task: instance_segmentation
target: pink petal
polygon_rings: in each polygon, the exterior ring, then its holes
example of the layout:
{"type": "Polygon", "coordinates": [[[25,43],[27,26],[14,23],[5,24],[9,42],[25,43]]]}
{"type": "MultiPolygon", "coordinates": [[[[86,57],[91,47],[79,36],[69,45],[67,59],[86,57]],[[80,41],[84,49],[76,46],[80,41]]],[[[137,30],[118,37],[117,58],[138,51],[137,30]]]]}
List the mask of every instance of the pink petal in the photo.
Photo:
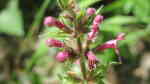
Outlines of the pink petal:
{"type": "Polygon", "coordinates": [[[116,40],[124,40],[125,34],[126,33],[120,33],[116,38],[116,40]]]}

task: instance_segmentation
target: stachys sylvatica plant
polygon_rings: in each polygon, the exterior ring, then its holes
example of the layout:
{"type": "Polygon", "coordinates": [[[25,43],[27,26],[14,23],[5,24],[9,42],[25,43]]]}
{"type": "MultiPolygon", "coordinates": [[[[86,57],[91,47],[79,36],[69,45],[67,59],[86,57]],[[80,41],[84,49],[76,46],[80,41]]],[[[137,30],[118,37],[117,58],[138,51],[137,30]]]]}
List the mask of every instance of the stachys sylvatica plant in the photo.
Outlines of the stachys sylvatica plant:
{"type": "Polygon", "coordinates": [[[70,61],[69,63],[72,64],[80,65],[80,69],[82,74],[82,76],[74,76],[76,75],[75,72],[72,72],[66,71],[68,75],[69,76],[75,81],[77,81],[82,84],[85,83],[94,84],[96,83],[97,84],[101,83],[97,81],[102,81],[103,77],[105,77],[101,74],[107,73],[104,71],[100,69],[102,69],[107,70],[107,66],[106,69],[104,69],[104,67],[101,63],[102,60],[98,57],[97,58],[96,53],[100,52],[104,52],[104,50],[111,48],[113,49],[116,54],[116,55],[118,58],[118,63],[121,63],[121,59],[119,50],[118,46],[118,42],[121,40],[124,40],[125,33],[118,33],[118,35],[112,40],[110,40],[102,44],[103,43],[98,44],[97,38],[101,38],[101,25],[104,19],[104,15],[103,17],[100,13],[99,15],[99,9],[98,12],[95,8],[91,8],[83,9],[79,8],[75,1],[76,0],[69,0],[70,2],[63,3],[62,4],[63,0],[58,0],[58,3],[61,9],[62,9],[62,13],[60,14],[59,19],[58,19],[54,17],[50,16],[45,17],[44,21],[44,25],[51,28],[57,28],[60,30],[58,31],[67,35],[67,36],[65,39],[61,40],[58,39],[54,37],[55,38],[48,38],[46,41],[47,46],[52,47],[61,48],[58,50],[60,50],[55,57],[58,62],[63,63],[70,61]],[[99,45],[95,46],[90,46],[94,44],[96,43],[99,45]],[[99,73],[98,71],[97,69],[99,69],[99,73]],[[92,82],[92,83],[89,82],[93,81],[92,82]]]}

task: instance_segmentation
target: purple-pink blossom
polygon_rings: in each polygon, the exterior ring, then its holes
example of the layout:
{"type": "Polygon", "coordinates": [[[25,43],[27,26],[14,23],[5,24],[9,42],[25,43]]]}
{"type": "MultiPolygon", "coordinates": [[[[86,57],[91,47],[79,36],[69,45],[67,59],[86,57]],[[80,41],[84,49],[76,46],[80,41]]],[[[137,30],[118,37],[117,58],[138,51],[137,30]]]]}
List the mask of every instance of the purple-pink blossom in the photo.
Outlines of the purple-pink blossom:
{"type": "Polygon", "coordinates": [[[46,40],[46,42],[48,46],[57,47],[64,47],[64,43],[58,40],[52,38],[48,38],[50,39],[46,40]]]}
{"type": "Polygon", "coordinates": [[[90,70],[93,70],[91,69],[96,68],[96,63],[98,60],[95,55],[92,51],[88,51],[86,55],[88,58],[88,65],[90,70]]]}
{"type": "Polygon", "coordinates": [[[95,8],[88,8],[87,11],[87,15],[91,16],[91,15],[95,14],[96,11],[95,8]]]}
{"type": "Polygon", "coordinates": [[[59,52],[56,56],[56,60],[58,60],[60,62],[64,62],[66,59],[67,61],[67,59],[69,56],[69,52],[67,51],[61,51],[63,52],[59,52]]]}
{"type": "Polygon", "coordinates": [[[102,45],[97,48],[97,50],[101,50],[100,51],[110,48],[114,48],[117,49],[118,48],[117,44],[118,40],[124,40],[125,33],[124,35],[124,33],[120,33],[115,40],[112,40],[108,41],[102,45]]]}
{"type": "Polygon", "coordinates": [[[97,50],[101,50],[100,51],[110,48],[117,48],[117,40],[112,40],[108,41],[102,45],[97,48],[97,50]]]}

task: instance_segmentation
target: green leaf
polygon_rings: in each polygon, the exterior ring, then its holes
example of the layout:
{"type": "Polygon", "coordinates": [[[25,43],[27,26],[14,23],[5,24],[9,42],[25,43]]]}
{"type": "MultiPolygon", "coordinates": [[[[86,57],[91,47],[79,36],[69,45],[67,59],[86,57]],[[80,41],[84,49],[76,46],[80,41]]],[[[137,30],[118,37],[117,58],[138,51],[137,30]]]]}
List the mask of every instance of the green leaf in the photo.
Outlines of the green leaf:
{"type": "Polygon", "coordinates": [[[42,37],[47,38],[51,38],[49,37],[61,40],[64,40],[67,36],[68,38],[68,34],[65,33],[59,29],[55,27],[48,27],[50,28],[46,28],[45,32],[43,33],[42,37]]]}
{"type": "Polygon", "coordinates": [[[124,32],[128,29],[122,26],[125,25],[130,24],[134,24],[138,22],[137,18],[130,16],[115,16],[110,18],[109,18],[105,20],[104,21],[102,25],[101,23],[102,29],[101,27],[101,31],[105,31],[114,33],[117,32],[115,33],[120,32],[124,32]]]}
{"type": "Polygon", "coordinates": [[[103,4],[102,6],[97,9],[96,14],[96,15],[101,13],[101,11],[104,6],[103,4]]]}
{"type": "Polygon", "coordinates": [[[122,7],[126,2],[126,0],[116,0],[116,1],[107,6],[105,6],[102,12],[105,13],[105,12],[116,11],[122,7]]]}
{"type": "Polygon", "coordinates": [[[105,20],[104,21],[105,24],[116,24],[120,25],[132,23],[137,23],[138,21],[135,17],[131,16],[123,16],[117,15],[119,16],[114,16],[105,20]]]}
{"type": "Polygon", "coordinates": [[[150,1],[148,0],[144,0],[144,2],[140,0],[136,0],[135,3],[135,7],[134,11],[133,11],[135,15],[143,21],[147,23],[150,23],[149,21],[150,19],[150,5],[149,7],[150,1]],[[141,11],[142,11],[142,12],[141,13],[141,11]]]}
{"type": "Polygon", "coordinates": [[[20,12],[17,6],[18,6],[18,0],[10,0],[9,5],[8,3],[7,8],[4,9],[0,14],[0,32],[5,33],[11,35],[19,36],[23,36],[24,35],[23,26],[22,17],[20,12]]]}
{"type": "Polygon", "coordinates": [[[99,0],[76,0],[78,1],[78,5],[82,8],[86,8],[91,5],[95,3],[101,1],[99,0]]]}
{"type": "Polygon", "coordinates": [[[67,8],[69,4],[69,0],[57,0],[57,2],[60,8],[62,9],[66,9],[67,8]]]}

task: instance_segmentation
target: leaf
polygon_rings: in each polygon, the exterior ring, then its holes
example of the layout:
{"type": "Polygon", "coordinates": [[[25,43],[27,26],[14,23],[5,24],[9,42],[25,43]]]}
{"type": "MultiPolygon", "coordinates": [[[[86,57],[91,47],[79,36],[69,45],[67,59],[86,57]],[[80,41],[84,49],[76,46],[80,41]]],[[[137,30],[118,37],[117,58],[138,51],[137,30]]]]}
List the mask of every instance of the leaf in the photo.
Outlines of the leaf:
{"type": "Polygon", "coordinates": [[[46,28],[45,32],[44,32],[42,37],[47,38],[51,37],[52,38],[53,38],[60,40],[64,40],[67,36],[68,38],[68,34],[65,33],[58,29],[59,28],[53,27],[48,27],[50,28],[46,28]]]}
{"type": "Polygon", "coordinates": [[[126,0],[126,4],[125,2],[123,9],[126,14],[130,13],[130,11],[131,13],[135,5],[135,0],[126,0]]]}
{"type": "Polygon", "coordinates": [[[115,33],[119,32],[123,32],[127,30],[128,29],[122,26],[124,25],[136,23],[138,22],[137,18],[130,16],[115,16],[110,18],[109,18],[105,20],[104,21],[102,25],[100,26],[102,26],[101,31],[105,31],[114,33],[117,32],[115,33]]]}
{"type": "Polygon", "coordinates": [[[99,0],[78,0],[78,5],[82,8],[86,8],[91,5],[95,3],[101,1],[99,0]]]}
{"type": "Polygon", "coordinates": [[[144,2],[140,0],[136,0],[135,3],[135,7],[134,11],[133,11],[135,15],[143,21],[147,23],[150,23],[149,21],[150,19],[150,9],[149,11],[150,8],[149,3],[150,5],[150,1],[148,0],[144,0],[144,2]],[[142,12],[141,13],[141,11],[142,11],[142,12]]]}
{"type": "Polygon", "coordinates": [[[126,2],[126,0],[116,0],[116,1],[107,6],[105,6],[102,12],[104,13],[112,11],[116,11],[122,7],[126,2]]]}
{"type": "Polygon", "coordinates": [[[103,5],[99,7],[96,12],[96,15],[101,13],[101,11],[104,6],[105,5],[103,5]]]}
{"type": "Polygon", "coordinates": [[[17,6],[18,6],[18,1],[16,0],[10,0],[9,5],[8,3],[7,8],[4,9],[0,14],[0,32],[3,33],[10,34],[8,35],[23,36],[24,35],[23,26],[22,17],[20,12],[17,6]]]}
{"type": "Polygon", "coordinates": [[[57,0],[57,2],[60,8],[62,9],[66,9],[67,8],[69,4],[69,0],[57,0]]]}
{"type": "Polygon", "coordinates": [[[104,23],[111,24],[116,24],[120,25],[132,23],[137,23],[138,21],[135,17],[131,16],[123,16],[117,15],[119,16],[114,16],[105,20],[104,19],[104,23]]]}
{"type": "Polygon", "coordinates": [[[45,39],[41,39],[43,40],[40,40],[38,44],[38,48],[37,48],[35,53],[33,54],[31,59],[29,61],[28,59],[26,70],[28,71],[32,70],[32,69],[35,65],[35,63],[36,65],[39,60],[40,58],[40,61],[43,57],[43,55],[44,57],[46,53],[47,55],[48,49],[48,48],[45,42],[45,39]]]}

